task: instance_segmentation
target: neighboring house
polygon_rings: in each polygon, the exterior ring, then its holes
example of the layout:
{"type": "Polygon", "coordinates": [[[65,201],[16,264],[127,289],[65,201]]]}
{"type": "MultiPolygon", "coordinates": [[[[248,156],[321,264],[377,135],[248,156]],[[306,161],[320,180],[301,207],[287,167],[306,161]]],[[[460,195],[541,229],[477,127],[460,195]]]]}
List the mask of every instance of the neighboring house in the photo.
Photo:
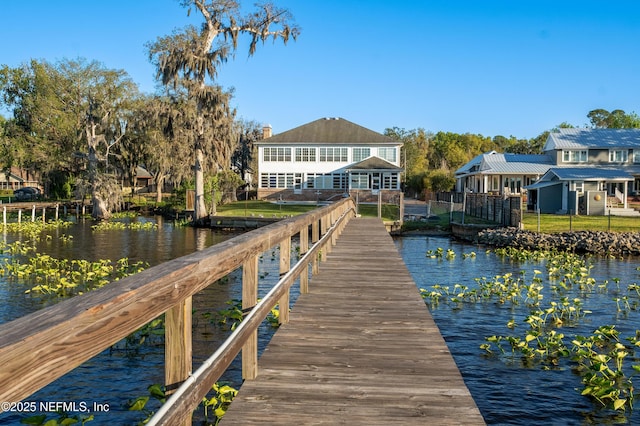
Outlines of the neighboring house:
{"type": "Polygon", "coordinates": [[[455,172],[456,182],[456,191],[465,192],[500,194],[520,194],[523,187],[536,181],[553,165],[551,157],[547,155],[498,153],[494,150],[477,156],[455,172]]]}
{"type": "Polygon", "coordinates": [[[457,191],[492,192],[500,194],[510,194],[527,193],[527,208],[547,213],[604,214],[605,210],[614,214],[628,214],[628,196],[640,194],[640,129],[598,129],[572,128],[550,133],[541,155],[499,154],[494,151],[478,156],[456,171],[457,191]]]}
{"type": "Polygon", "coordinates": [[[258,186],[257,195],[259,199],[286,200],[332,200],[347,194],[356,195],[362,200],[375,199],[382,196],[385,201],[399,194],[401,189],[400,177],[403,170],[400,166],[400,154],[401,142],[353,123],[342,118],[322,118],[271,137],[271,127],[265,127],[264,139],[254,143],[258,148],[258,186]]]}
{"type": "Polygon", "coordinates": [[[24,170],[18,168],[12,167],[10,171],[0,171],[0,189],[6,189],[13,190],[25,187],[34,187],[42,189],[42,185],[39,180],[35,179],[29,177],[29,173],[24,170]],[[26,178],[23,176],[27,176],[26,178]]]}

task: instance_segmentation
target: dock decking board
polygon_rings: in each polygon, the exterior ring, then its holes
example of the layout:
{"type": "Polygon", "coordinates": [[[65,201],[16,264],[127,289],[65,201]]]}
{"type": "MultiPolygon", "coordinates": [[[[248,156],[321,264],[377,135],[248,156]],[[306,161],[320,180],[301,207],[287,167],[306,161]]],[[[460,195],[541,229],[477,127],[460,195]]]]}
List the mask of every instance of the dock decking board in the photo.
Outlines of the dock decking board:
{"type": "Polygon", "coordinates": [[[223,425],[275,424],[282,425],[356,424],[369,425],[411,424],[464,425],[481,425],[485,424],[436,325],[392,240],[379,219],[355,218],[350,221],[317,274],[310,280],[310,293],[301,295],[291,310],[289,323],[280,327],[260,358],[258,379],[245,381],[222,421],[223,425]]]}

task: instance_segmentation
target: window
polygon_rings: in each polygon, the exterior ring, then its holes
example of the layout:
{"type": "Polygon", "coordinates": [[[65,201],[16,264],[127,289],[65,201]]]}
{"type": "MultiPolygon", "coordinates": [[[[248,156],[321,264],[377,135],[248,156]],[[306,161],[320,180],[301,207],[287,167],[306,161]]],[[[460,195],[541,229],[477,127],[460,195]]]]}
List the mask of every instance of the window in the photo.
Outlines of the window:
{"type": "Polygon", "coordinates": [[[316,162],[316,148],[295,148],[295,162],[316,162]]]}
{"type": "Polygon", "coordinates": [[[351,188],[354,189],[368,189],[369,187],[369,183],[368,174],[364,173],[352,173],[351,176],[351,188]]]}
{"type": "Polygon", "coordinates": [[[587,162],[587,150],[563,150],[562,152],[563,158],[562,162],[587,162]]]}
{"type": "Polygon", "coordinates": [[[298,173],[295,174],[291,173],[262,173],[260,176],[260,184],[261,188],[278,188],[282,189],[287,188],[294,188],[294,184],[296,177],[301,183],[302,175],[298,173]]]}
{"type": "Polygon", "coordinates": [[[276,162],[291,161],[291,148],[277,147],[265,147],[263,151],[263,161],[268,162],[276,162]]]}
{"type": "Polygon", "coordinates": [[[384,173],[383,176],[383,184],[382,188],[385,189],[397,189],[398,187],[398,174],[396,173],[384,173]]]}
{"type": "Polygon", "coordinates": [[[353,162],[358,162],[363,160],[369,157],[370,155],[370,148],[353,148],[353,162]]]}
{"type": "Polygon", "coordinates": [[[320,148],[320,162],[348,162],[347,155],[347,148],[320,148]]]}
{"type": "Polygon", "coordinates": [[[334,174],[332,175],[333,179],[333,183],[332,188],[335,189],[346,189],[346,179],[347,175],[345,174],[334,174]]]}
{"type": "Polygon", "coordinates": [[[572,187],[573,185],[573,190],[581,194],[582,193],[584,192],[584,182],[582,181],[573,181],[572,187]]]}
{"type": "Polygon", "coordinates": [[[623,163],[628,161],[628,150],[609,150],[609,162],[612,162],[623,163]]]}
{"type": "Polygon", "coordinates": [[[491,179],[491,191],[498,191],[500,190],[499,183],[500,179],[499,176],[492,176],[491,179]]]}
{"type": "Polygon", "coordinates": [[[640,163],[640,150],[633,150],[633,162],[636,163],[640,163]]]}
{"type": "Polygon", "coordinates": [[[389,162],[395,163],[396,161],[396,148],[378,148],[378,153],[379,157],[389,162]]]}
{"type": "Polygon", "coordinates": [[[510,194],[519,194],[521,189],[521,178],[519,177],[511,177],[505,179],[505,187],[510,194]]]}
{"type": "Polygon", "coordinates": [[[307,175],[306,186],[307,188],[312,189],[316,188],[316,183],[315,185],[317,175],[313,173],[308,173],[307,175]]]}

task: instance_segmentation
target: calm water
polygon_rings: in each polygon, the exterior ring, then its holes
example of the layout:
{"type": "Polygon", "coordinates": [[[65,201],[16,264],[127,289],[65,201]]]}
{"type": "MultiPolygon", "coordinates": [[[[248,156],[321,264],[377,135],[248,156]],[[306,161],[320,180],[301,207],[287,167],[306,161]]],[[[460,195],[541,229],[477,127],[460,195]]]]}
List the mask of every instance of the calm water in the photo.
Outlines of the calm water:
{"type": "MultiPolygon", "coordinates": [[[[485,342],[484,338],[493,335],[524,335],[525,329],[520,318],[520,326],[513,332],[505,326],[514,315],[510,304],[486,303],[466,304],[458,310],[441,303],[430,309],[462,373],[466,383],[488,424],[547,425],[619,424],[620,419],[610,412],[599,408],[575,389],[582,389],[580,377],[572,373],[569,362],[561,363],[558,369],[544,371],[539,367],[521,368],[518,361],[511,363],[495,358],[487,358],[479,347],[485,342]]],[[[535,269],[546,271],[541,263],[520,264],[502,260],[493,254],[486,254],[483,248],[439,237],[404,237],[396,240],[397,246],[418,287],[429,289],[436,284],[452,286],[456,283],[473,287],[475,278],[484,277],[490,278],[510,272],[517,276],[524,269],[531,278],[535,269]],[[454,250],[457,254],[454,260],[426,258],[425,252],[439,248],[454,250]],[[463,258],[463,253],[477,252],[477,258],[463,258]]],[[[604,294],[594,293],[582,295],[587,310],[594,311],[576,327],[562,329],[566,336],[577,334],[588,336],[599,326],[615,324],[622,337],[632,337],[640,326],[640,313],[632,310],[626,318],[618,318],[615,299],[616,293],[615,286],[610,285],[611,291],[604,294]]],[[[636,260],[595,260],[591,275],[599,282],[620,278],[620,288],[640,280],[636,267],[640,263],[636,260]]],[[[636,411],[629,419],[629,424],[640,424],[640,413],[636,411]]],[[[638,360],[627,359],[625,363],[639,364],[638,360]]],[[[564,343],[570,346],[571,338],[566,337],[564,343]]],[[[543,301],[542,308],[550,306],[543,301]]]]}
{"type": "MultiPolygon", "coordinates": [[[[152,338],[143,345],[127,345],[123,341],[100,354],[30,397],[28,401],[77,402],[105,404],[109,406],[109,413],[96,413],[91,425],[135,424],[144,419],[146,414],[128,411],[128,402],[139,397],[148,396],[147,386],[164,383],[164,350],[161,338],[152,338]]],[[[130,263],[144,260],[152,266],[205,248],[230,238],[237,234],[177,226],[161,217],[135,219],[158,222],[158,231],[131,230],[91,231],[92,221],[80,221],[72,227],[56,231],[50,240],[43,239],[37,244],[38,252],[49,254],[53,257],[92,260],[129,258],[130,263]],[[72,243],[65,243],[58,237],[64,234],[73,236],[72,243]]],[[[241,298],[241,271],[236,271],[225,283],[214,283],[194,297],[194,339],[193,343],[194,369],[213,352],[230,332],[218,326],[213,319],[220,309],[228,308],[227,301],[241,298]]],[[[0,322],[5,322],[54,303],[55,299],[24,296],[25,285],[9,284],[0,277],[0,322]]],[[[276,249],[264,254],[259,263],[259,274],[265,278],[260,282],[259,297],[263,297],[278,278],[278,254],[276,249]]],[[[241,382],[241,367],[239,357],[222,379],[237,387],[241,382]]],[[[1,413],[0,425],[20,424],[20,419],[28,416],[1,413]]],[[[260,351],[265,347],[273,329],[265,324],[260,331],[260,351]]],[[[10,234],[0,235],[5,241],[11,243],[20,237],[10,234]]],[[[155,411],[159,404],[152,399],[147,406],[155,411]]],[[[292,302],[298,295],[292,290],[292,302]]]]}
{"type": "MultiPolygon", "coordinates": [[[[603,412],[575,390],[581,386],[579,377],[573,374],[568,365],[562,365],[557,370],[543,371],[538,368],[524,369],[497,359],[487,359],[479,347],[486,336],[514,334],[505,325],[513,315],[509,306],[485,303],[469,305],[455,311],[443,304],[431,311],[487,423],[523,425],[538,424],[614,424],[611,413],[603,412]]],[[[93,425],[134,424],[143,419],[145,414],[127,411],[127,401],[146,395],[148,385],[163,382],[163,347],[160,339],[152,339],[146,345],[128,347],[122,341],[27,399],[31,401],[93,402],[109,405],[109,413],[96,413],[93,425]]],[[[152,265],[202,249],[233,236],[208,230],[176,227],[160,218],[140,219],[158,221],[158,231],[121,231],[95,232],[90,229],[91,221],[80,222],[71,228],[57,231],[53,238],[39,242],[39,251],[61,258],[80,258],[90,260],[128,258],[132,262],[143,260],[152,265]],[[63,234],[74,236],[71,244],[65,244],[57,237],[63,234]]],[[[504,261],[474,246],[438,237],[404,237],[396,239],[397,246],[418,286],[424,288],[437,284],[452,286],[457,283],[471,286],[477,277],[492,277],[510,272],[518,275],[521,270],[545,269],[540,264],[516,264],[504,261]],[[439,248],[454,249],[458,256],[452,261],[426,258],[425,252],[439,248]],[[475,251],[478,257],[463,259],[462,254],[475,251]]],[[[225,301],[241,298],[240,278],[237,272],[224,283],[214,283],[194,298],[194,368],[215,349],[228,333],[211,323],[210,316],[226,306],[225,301]]],[[[614,294],[586,296],[587,309],[594,311],[577,331],[587,335],[600,325],[617,323],[623,336],[632,336],[640,326],[639,314],[633,310],[625,321],[617,321],[614,294]]],[[[23,288],[0,280],[0,322],[5,322],[55,302],[50,299],[25,297],[23,288]]],[[[638,281],[637,261],[600,260],[591,273],[598,280],[621,278],[621,286],[638,281]]],[[[278,277],[278,258],[276,250],[264,254],[259,264],[259,274],[265,277],[261,285],[260,296],[265,294],[278,277]]],[[[238,387],[240,380],[239,363],[238,359],[223,378],[238,387]]],[[[20,416],[3,413],[0,417],[0,424],[19,424],[20,416]]],[[[261,330],[260,345],[264,347],[272,331],[266,324],[261,330]]],[[[634,413],[629,422],[640,425],[640,416],[634,413]]],[[[10,234],[0,235],[9,243],[17,237],[10,234]]],[[[156,409],[158,404],[150,403],[150,409],[156,409]]]]}

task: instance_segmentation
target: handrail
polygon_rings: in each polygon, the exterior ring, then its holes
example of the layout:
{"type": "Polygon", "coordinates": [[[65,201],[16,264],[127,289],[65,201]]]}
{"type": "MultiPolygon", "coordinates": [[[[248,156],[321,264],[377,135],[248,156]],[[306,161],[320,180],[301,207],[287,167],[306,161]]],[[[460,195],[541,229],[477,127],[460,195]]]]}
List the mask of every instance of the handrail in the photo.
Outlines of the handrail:
{"type": "MultiPolygon", "coordinates": [[[[100,289],[58,303],[0,326],[0,401],[18,402],[75,368],[162,314],[172,312],[190,304],[191,297],[212,283],[244,265],[245,260],[253,258],[298,234],[306,239],[311,225],[314,242],[319,240],[319,233],[324,234],[328,223],[336,223],[336,212],[343,213],[354,209],[352,199],[345,199],[330,205],[248,232],[198,252],[162,263],[139,273],[109,284],[100,289]]],[[[189,359],[182,380],[186,379],[190,372],[191,354],[190,327],[185,327],[188,341],[186,355],[189,359]]],[[[167,341],[175,331],[171,332],[167,323],[167,341]]],[[[173,369],[171,365],[165,365],[165,370],[173,369]]],[[[178,346],[167,342],[166,347],[178,346]]],[[[181,379],[167,383],[174,384],[181,379]]]]}
{"type": "Polygon", "coordinates": [[[282,296],[286,292],[301,273],[308,273],[308,266],[313,258],[318,256],[322,247],[330,243],[334,233],[340,229],[351,210],[343,213],[332,227],[328,229],[326,234],[300,259],[290,271],[286,273],[258,304],[253,308],[236,329],[216,351],[213,355],[204,362],[176,391],[155,414],[147,424],[147,426],[180,424],[189,418],[190,414],[201,401],[239,353],[252,332],[256,330],[282,296]]]}

